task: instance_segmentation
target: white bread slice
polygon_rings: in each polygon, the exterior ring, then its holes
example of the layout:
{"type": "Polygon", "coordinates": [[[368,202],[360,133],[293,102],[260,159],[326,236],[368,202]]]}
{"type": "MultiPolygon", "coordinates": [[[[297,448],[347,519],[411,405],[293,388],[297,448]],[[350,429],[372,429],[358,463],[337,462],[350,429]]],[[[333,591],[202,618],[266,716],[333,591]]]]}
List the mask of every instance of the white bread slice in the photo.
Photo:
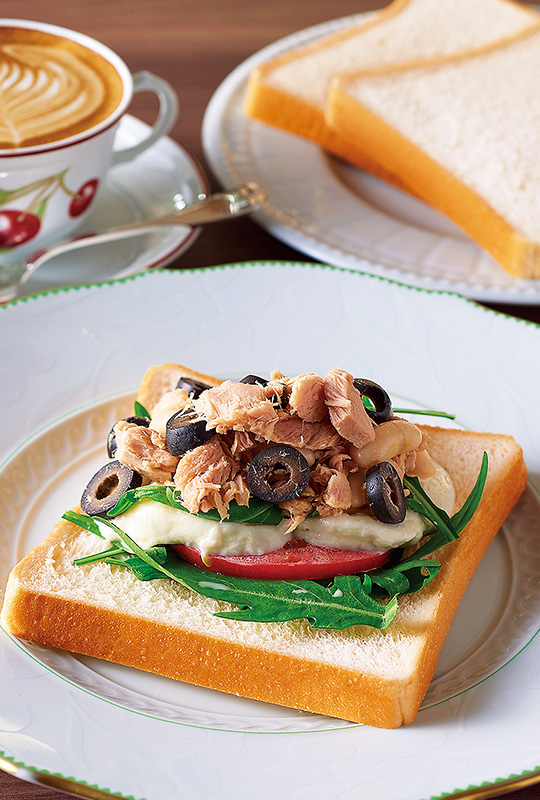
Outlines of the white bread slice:
{"type": "Polygon", "coordinates": [[[363,168],[391,180],[379,161],[371,164],[368,154],[352,140],[341,136],[339,129],[332,129],[324,118],[327,94],[333,79],[341,74],[407,64],[415,60],[451,56],[499,42],[540,24],[540,15],[532,9],[507,0],[396,0],[361,23],[270,60],[253,70],[247,88],[245,111],[248,116],[313,141],[328,150],[363,168]]]}
{"type": "Polygon", "coordinates": [[[221,382],[218,378],[198,372],[185,366],[168,362],[150,367],[145,373],[141,382],[136,399],[147,411],[151,412],[158,401],[165,392],[175,389],[180,377],[191,378],[215,387],[221,382]]]}
{"type": "Polygon", "coordinates": [[[327,113],[328,122],[344,137],[361,143],[371,159],[388,170],[421,198],[449,217],[485,249],[512,275],[525,278],[540,278],[540,171],[536,150],[540,118],[540,99],[537,88],[540,78],[540,30],[520,35],[510,43],[457,59],[437,60],[431,63],[337,79],[330,92],[327,113]]]}
{"type": "Polygon", "coordinates": [[[103,549],[102,540],[62,520],[42,545],[35,548],[10,573],[2,614],[2,624],[13,636],[104,659],[187,682],[251,698],[387,728],[409,723],[415,718],[434,671],[441,647],[460,599],[482,555],[525,488],[526,472],[521,449],[510,436],[427,427],[432,455],[452,474],[456,489],[456,507],[462,504],[476,480],[484,450],[489,453],[489,470],[483,497],[475,516],[456,541],[438,552],[443,565],[435,579],[419,593],[401,597],[399,614],[388,629],[381,631],[359,625],[342,631],[314,630],[304,621],[264,624],[216,618],[212,613],[232,606],[199,596],[169,580],[139,582],[125,568],[99,563],[76,568],[72,559],[103,549]]]}

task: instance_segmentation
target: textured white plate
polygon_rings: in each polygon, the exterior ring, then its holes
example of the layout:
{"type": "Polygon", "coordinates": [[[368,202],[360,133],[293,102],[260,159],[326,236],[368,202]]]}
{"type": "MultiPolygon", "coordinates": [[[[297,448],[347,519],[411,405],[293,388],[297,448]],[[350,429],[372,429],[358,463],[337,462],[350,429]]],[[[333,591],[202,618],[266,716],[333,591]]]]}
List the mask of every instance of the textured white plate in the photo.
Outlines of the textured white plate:
{"type": "MultiPolygon", "coordinates": [[[[122,281],[38,295],[0,308],[0,359],[2,366],[0,453],[0,588],[10,567],[33,544],[42,539],[64,510],[75,502],[90,473],[105,460],[104,439],[111,423],[131,409],[133,393],[147,365],[174,360],[223,376],[278,369],[291,373],[306,369],[321,372],[338,365],[381,382],[401,402],[452,410],[463,427],[510,432],[523,444],[534,485],[540,473],[540,431],[533,415],[540,391],[540,377],[530,368],[540,349],[539,327],[491,312],[453,295],[413,289],[361,274],[314,265],[288,264],[250,264],[180,272],[151,271],[122,281]]],[[[540,710],[540,644],[535,635],[540,625],[540,518],[537,491],[532,485],[484,558],[463,599],[422,710],[414,724],[396,731],[383,731],[232,697],[42,647],[21,645],[0,631],[0,750],[17,762],[67,776],[140,800],[175,800],[179,797],[222,800],[355,798],[369,794],[375,800],[421,800],[539,769],[537,721],[540,710]]]]}
{"type": "MultiPolygon", "coordinates": [[[[177,143],[168,137],[163,137],[133,160],[112,168],[107,175],[94,208],[77,233],[99,233],[114,227],[150,219],[170,212],[183,203],[188,204],[196,201],[201,193],[207,194],[209,187],[207,179],[197,161],[177,143]]],[[[190,247],[198,236],[201,229],[183,225],[165,227],[158,232],[124,241],[95,246],[58,257],[36,271],[22,287],[23,295],[60,287],[129,276],[151,267],[166,265],[190,247]]],[[[131,115],[125,115],[118,130],[117,141],[119,147],[131,146],[148,134],[148,125],[131,115]]]]}
{"type": "Polygon", "coordinates": [[[325,36],[362,19],[364,14],[330,21],[295,33],[263,49],[238,66],[223,82],[211,99],[204,118],[203,144],[207,161],[224,186],[250,180],[259,182],[268,193],[269,203],[253,217],[274,236],[299,251],[324,262],[399,280],[419,287],[457,291],[465,296],[488,302],[524,304],[540,302],[540,280],[515,280],[452,223],[426,205],[329,155],[311,142],[246,118],[242,112],[248,75],[254,66],[277,55],[325,36]]]}

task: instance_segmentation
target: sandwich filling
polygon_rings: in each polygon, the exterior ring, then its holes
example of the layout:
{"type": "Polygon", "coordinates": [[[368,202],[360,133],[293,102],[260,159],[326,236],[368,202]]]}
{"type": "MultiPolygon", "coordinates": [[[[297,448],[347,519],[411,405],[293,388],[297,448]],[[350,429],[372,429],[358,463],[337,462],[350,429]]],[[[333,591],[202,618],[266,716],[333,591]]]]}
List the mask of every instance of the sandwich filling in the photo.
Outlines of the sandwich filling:
{"type": "MultiPolygon", "coordinates": [[[[277,371],[267,380],[253,375],[211,386],[182,377],[175,388],[164,393],[147,417],[122,419],[113,427],[109,439],[109,454],[148,486],[168,486],[182,505],[182,510],[152,499],[151,492],[116,517],[116,524],[144,550],[159,545],[183,545],[196,549],[207,566],[209,555],[261,555],[279,550],[295,539],[317,547],[351,550],[385,551],[417,543],[432,525],[422,515],[406,507],[403,476],[417,476],[434,503],[449,514],[453,510],[454,492],[450,475],[430,458],[425,436],[415,424],[394,414],[389,396],[380,386],[341,370],[331,370],[325,378],[308,372],[290,379],[277,371]],[[270,523],[235,518],[234,509],[250,506],[254,500],[274,505],[279,514],[270,523]],[[208,511],[216,511],[218,518],[204,518],[208,511]]],[[[104,535],[110,542],[118,541],[118,534],[105,526],[104,535]]],[[[111,499],[101,483],[98,487],[110,508],[111,499]]]]}
{"type": "Polygon", "coordinates": [[[167,577],[197,592],[238,606],[237,611],[217,611],[218,615],[238,620],[279,621],[306,618],[312,626],[339,629],[358,623],[386,628],[396,616],[399,594],[419,591],[439,572],[441,562],[425,558],[458,537],[478,506],[487,473],[487,456],[483,458],[476,484],[461,509],[454,513],[455,495],[451,475],[430,457],[427,431],[399,415],[384,388],[336,368],[323,377],[309,373],[290,378],[276,372],[267,380],[254,375],[212,386],[185,376],[148,411],[136,403],[135,416],[117,422],[106,440],[109,461],[90,481],[81,497],[82,514],[68,510],[63,517],[108,541],[106,550],[75,561],[83,567],[99,560],[128,569],[141,581],[167,577]],[[219,582],[208,581],[208,571],[220,574],[219,582]]]}
{"type": "MultiPolygon", "coordinates": [[[[257,524],[207,519],[151,500],[142,500],[115,518],[115,523],[144,550],[159,545],[182,544],[197,548],[203,556],[211,554],[234,555],[259,555],[277,550],[293,539],[299,539],[316,546],[355,550],[385,550],[416,544],[432,526],[426,518],[411,509],[407,509],[403,522],[393,525],[382,523],[366,509],[356,513],[325,516],[313,516],[301,521],[292,531],[286,517],[279,525],[257,524]]],[[[436,465],[434,475],[421,482],[424,489],[436,505],[450,514],[454,506],[455,492],[451,477],[443,467],[436,465]]],[[[103,526],[103,535],[109,542],[118,541],[118,535],[111,529],[103,526]]]]}

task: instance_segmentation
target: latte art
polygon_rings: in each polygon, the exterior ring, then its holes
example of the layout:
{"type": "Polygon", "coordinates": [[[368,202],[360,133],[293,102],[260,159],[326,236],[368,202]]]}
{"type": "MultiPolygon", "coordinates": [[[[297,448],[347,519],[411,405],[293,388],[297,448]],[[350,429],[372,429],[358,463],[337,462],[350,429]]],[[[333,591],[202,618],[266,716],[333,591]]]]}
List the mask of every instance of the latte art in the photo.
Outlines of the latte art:
{"type": "MultiPolygon", "coordinates": [[[[14,29],[12,41],[0,41],[0,148],[17,148],[58,141],[91,128],[108,117],[119,103],[122,93],[122,83],[114,68],[99,55],[73,42],[42,34],[36,39],[36,32],[14,29]],[[20,41],[24,32],[29,36],[29,41],[20,41]]],[[[0,34],[4,36],[9,29],[4,29],[0,34]]]]}

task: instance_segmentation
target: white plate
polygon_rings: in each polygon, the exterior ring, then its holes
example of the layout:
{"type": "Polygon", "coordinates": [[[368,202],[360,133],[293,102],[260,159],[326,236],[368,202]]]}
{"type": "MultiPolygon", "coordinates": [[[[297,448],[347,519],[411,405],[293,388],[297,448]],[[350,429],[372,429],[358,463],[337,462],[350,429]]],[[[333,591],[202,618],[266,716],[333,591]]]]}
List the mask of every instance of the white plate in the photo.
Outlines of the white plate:
{"type": "MultiPolygon", "coordinates": [[[[177,143],[168,137],[163,137],[133,160],[112,168],[108,173],[95,206],[77,233],[99,233],[111,228],[138,221],[144,221],[170,212],[174,209],[173,201],[188,204],[197,200],[199,195],[208,193],[209,185],[202,169],[195,159],[177,143]]],[[[200,228],[179,225],[164,227],[161,231],[127,240],[77,251],[55,259],[39,268],[24,285],[22,290],[25,295],[68,285],[74,285],[128,276],[149,268],[168,264],[191,246],[200,232],[200,228]]],[[[122,121],[117,134],[117,144],[121,147],[131,146],[148,134],[148,127],[144,122],[127,114],[122,121]]]]}
{"type": "Polygon", "coordinates": [[[218,179],[225,185],[251,180],[260,183],[268,193],[269,201],[264,211],[257,212],[253,217],[274,236],[297,250],[321,261],[402,281],[419,287],[456,291],[466,296],[486,302],[524,304],[540,302],[540,280],[517,280],[507,273],[459,229],[438,213],[420,202],[326,153],[313,143],[247,118],[242,112],[249,71],[259,63],[364,19],[366,15],[355,15],[314,26],[282,39],[260,51],[238,66],[224,81],[210,100],[203,123],[203,142],[206,158],[218,179]]]}
{"type": "Polygon", "coordinates": [[[322,373],[338,365],[380,381],[399,401],[454,411],[461,427],[510,432],[524,445],[532,485],[484,558],[462,602],[419,717],[411,726],[394,731],[380,730],[237,698],[43,647],[21,645],[0,631],[0,750],[13,760],[141,800],[210,800],[274,800],[277,795],[293,800],[370,796],[374,800],[418,800],[531,773],[539,767],[537,721],[540,710],[540,638],[534,638],[540,626],[540,511],[537,489],[540,473],[540,427],[535,423],[540,377],[530,366],[540,349],[539,327],[486,310],[455,295],[422,291],[357,273],[316,265],[262,263],[226,266],[200,271],[150,271],[124,280],[32,296],[0,308],[0,337],[4,378],[0,402],[0,586],[4,586],[8,570],[76,500],[91,471],[105,460],[104,440],[110,424],[129,410],[140,378],[150,364],[175,360],[224,377],[280,369],[289,374],[304,370],[322,373]],[[314,324],[317,310],[324,308],[321,324],[314,324]],[[277,328],[275,308],[282,310],[277,328]]]}

